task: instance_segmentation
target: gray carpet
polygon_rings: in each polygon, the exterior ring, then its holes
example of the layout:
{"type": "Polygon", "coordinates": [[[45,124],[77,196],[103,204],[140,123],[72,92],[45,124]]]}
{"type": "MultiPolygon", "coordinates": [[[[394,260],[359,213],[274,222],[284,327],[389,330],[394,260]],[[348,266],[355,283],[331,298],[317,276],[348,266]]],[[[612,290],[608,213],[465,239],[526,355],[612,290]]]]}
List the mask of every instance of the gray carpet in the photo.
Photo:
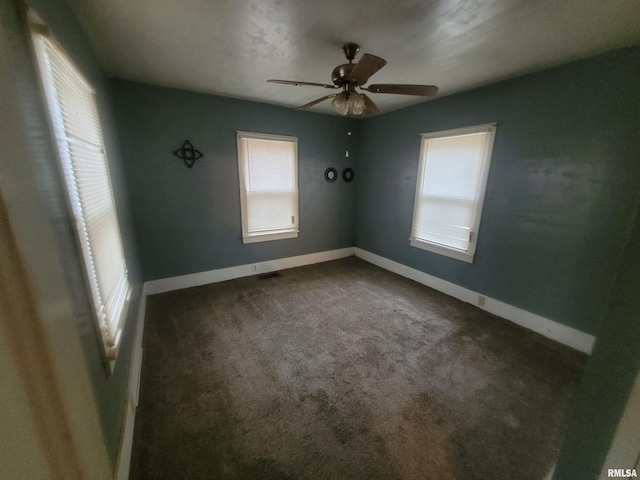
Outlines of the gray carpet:
{"type": "Polygon", "coordinates": [[[145,325],[144,358],[140,400],[136,420],[131,479],[270,479],[277,480],[335,479],[542,480],[553,465],[565,431],[568,407],[582,373],[586,356],[549,341],[540,336],[411,281],[352,257],[341,260],[283,271],[278,276],[250,277],[148,297],[145,325]]]}

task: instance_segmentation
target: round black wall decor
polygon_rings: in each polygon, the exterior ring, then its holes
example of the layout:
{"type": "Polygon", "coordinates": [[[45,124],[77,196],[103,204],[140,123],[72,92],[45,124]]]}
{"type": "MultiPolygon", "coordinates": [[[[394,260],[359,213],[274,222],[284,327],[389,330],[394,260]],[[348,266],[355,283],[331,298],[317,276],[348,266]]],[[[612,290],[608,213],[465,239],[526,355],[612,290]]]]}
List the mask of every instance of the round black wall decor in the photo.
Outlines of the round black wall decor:
{"type": "Polygon", "coordinates": [[[335,168],[331,167],[330,167],[325,170],[324,176],[326,181],[329,182],[333,182],[337,180],[338,174],[335,168]]]}
{"type": "Polygon", "coordinates": [[[345,168],[342,173],[343,180],[346,182],[351,182],[354,178],[354,173],[353,169],[349,168],[345,168]]]}

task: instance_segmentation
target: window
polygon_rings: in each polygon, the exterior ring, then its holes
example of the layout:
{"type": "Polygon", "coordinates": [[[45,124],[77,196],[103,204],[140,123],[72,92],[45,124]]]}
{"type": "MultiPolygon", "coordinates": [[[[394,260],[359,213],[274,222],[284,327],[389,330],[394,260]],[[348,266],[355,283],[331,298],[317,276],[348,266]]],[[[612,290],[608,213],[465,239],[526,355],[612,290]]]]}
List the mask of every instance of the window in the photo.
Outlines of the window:
{"type": "Polygon", "coordinates": [[[31,27],[33,41],[63,173],[68,198],[75,225],[75,229],[85,269],[87,282],[106,359],[110,361],[115,360],[120,343],[121,332],[131,291],[111,185],[94,91],[43,25],[32,22],[31,27]]]}
{"type": "Polygon", "coordinates": [[[410,242],[412,246],[469,262],[473,261],[493,143],[496,128],[493,124],[453,130],[423,134],[421,149],[414,207],[414,214],[410,242]]]}
{"type": "Polygon", "coordinates": [[[250,243],[298,237],[298,186],[297,163],[297,138],[293,137],[237,132],[240,187],[243,243],[250,243]]]}

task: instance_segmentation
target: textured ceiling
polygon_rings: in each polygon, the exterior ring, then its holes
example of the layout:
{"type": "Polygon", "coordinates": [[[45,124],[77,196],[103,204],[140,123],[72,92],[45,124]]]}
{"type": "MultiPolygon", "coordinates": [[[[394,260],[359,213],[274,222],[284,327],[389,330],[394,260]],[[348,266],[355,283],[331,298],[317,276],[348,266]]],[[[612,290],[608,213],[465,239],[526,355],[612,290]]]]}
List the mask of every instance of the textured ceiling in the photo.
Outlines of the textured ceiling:
{"type": "MultiPolygon", "coordinates": [[[[108,75],[147,83],[295,107],[328,94],[327,90],[315,87],[297,87],[265,83],[271,78],[331,83],[331,69],[345,61],[341,48],[344,42],[355,42],[363,46],[360,54],[369,53],[385,58],[388,64],[371,78],[370,83],[403,83],[436,84],[444,95],[527,73],[620,47],[640,43],[640,9],[638,0],[476,0],[392,1],[336,0],[314,1],[289,0],[68,0],[88,35],[108,75]]],[[[423,102],[424,98],[385,94],[369,94],[384,112],[423,102]]],[[[330,101],[313,106],[312,111],[331,113],[330,101]]]]}

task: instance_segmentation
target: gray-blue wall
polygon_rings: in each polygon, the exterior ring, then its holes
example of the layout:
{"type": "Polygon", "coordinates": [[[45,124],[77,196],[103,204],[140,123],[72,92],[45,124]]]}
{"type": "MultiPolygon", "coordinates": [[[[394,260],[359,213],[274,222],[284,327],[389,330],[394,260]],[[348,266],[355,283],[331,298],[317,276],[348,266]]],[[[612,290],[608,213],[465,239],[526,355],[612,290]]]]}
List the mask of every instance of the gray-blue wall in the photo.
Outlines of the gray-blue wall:
{"type": "MultiPolygon", "coordinates": [[[[15,223],[41,222],[51,226],[55,235],[56,245],[41,246],[41,250],[52,248],[61,259],[66,284],[73,306],[77,329],[81,339],[101,419],[105,443],[112,462],[115,466],[122,430],[128,390],[128,379],[132,353],[134,331],[141,290],[141,277],[130,219],[127,193],[120,165],[119,148],[114,126],[106,80],[86,37],[66,3],[60,0],[29,0],[28,2],[51,29],[59,42],[96,90],[118,212],[133,292],[120,351],[113,375],[107,377],[89,301],[90,296],[84,281],[83,266],[79,257],[69,213],[67,209],[55,145],[52,139],[35,66],[30,54],[30,43],[25,25],[21,18],[19,2],[0,2],[0,17],[3,46],[11,55],[6,69],[10,74],[0,80],[14,92],[11,102],[3,100],[2,104],[4,120],[13,122],[14,136],[8,139],[2,136],[2,142],[21,143],[20,156],[2,157],[2,193],[9,206],[21,195],[42,200],[36,215],[30,218],[14,218],[15,223]]],[[[41,277],[58,277],[42,270],[41,277]]],[[[13,211],[19,212],[18,205],[13,211]]]]}
{"type": "Polygon", "coordinates": [[[144,280],[150,280],[353,246],[354,240],[355,189],[359,176],[356,147],[358,124],[356,120],[293,110],[281,107],[117,80],[112,80],[111,84],[133,216],[144,280]],[[242,244],[236,130],[298,137],[299,203],[299,238],[248,244],[242,244]],[[205,155],[190,168],[172,154],[187,139],[205,155]],[[331,183],[324,181],[324,170],[331,166],[339,171],[348,166],[354,168],[356,174],[354,182],[345,183],[341,178],[331,183]],[[347,149],[351,156],[344,157],[347,149]]]}
{"type": "Polygon", "coordinates": [[[612,441],[640,368],[640,301],[640,249],[640,192],[638,192],[635,219],[625,236],[626,247],[621,260],[613,289],[608,301],[606,310],[598,332],[597,340],[587,366],[572,413],[566,438],[557,463],[554,480],[571,480],[575,479],[596,480],[603,468],[630,468],[632,465],[604,465],[612,441]]]}
{"type": "Polygon", "coordinates": [[[640,48],[618,51],[368,119],[361,122],[359,140],[359,171],[356,216],[356,246],[473,290],[594,335],[612,285],[640,183],[640,74],[640,48]],[[468,264],[409,246],[421,133],[494,122],[498,125],[474,264],[468,264]]]}

